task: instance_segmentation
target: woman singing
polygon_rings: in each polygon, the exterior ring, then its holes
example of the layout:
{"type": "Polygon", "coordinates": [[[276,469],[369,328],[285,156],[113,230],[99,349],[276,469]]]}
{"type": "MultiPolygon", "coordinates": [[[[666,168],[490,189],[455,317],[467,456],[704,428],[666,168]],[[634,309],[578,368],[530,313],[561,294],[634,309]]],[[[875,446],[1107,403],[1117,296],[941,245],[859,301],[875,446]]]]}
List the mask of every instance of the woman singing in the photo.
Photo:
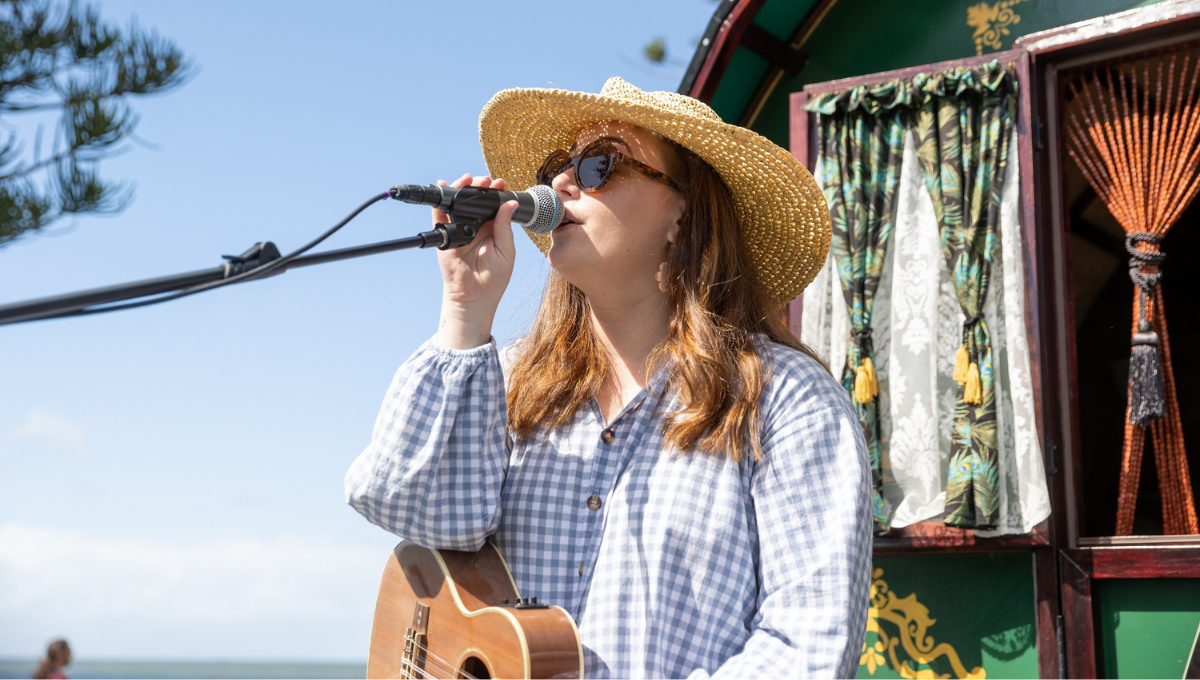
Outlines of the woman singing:
{"type": "MultiPolygon", "coordinates": [[[[515,252],[508,203],[469,246],[438,253],[444,289],[439,330],[399,369],[385,399],[370,443],[345,478],[348,502],[371,521],[425,547],[474,551],[490,538],[507,559],[521,593],[565,608],[578,622],[588,677],[853,677],[862,647],[867,614],[871,543],[871,495],[865,443],[847,393],[787,328],[781,308],[810,282],[825,260],[831,238],[827,208],[815,181],[787,152],[751,131],[723,123],[707,105],[676,93],[644,92],[615,77],[597,94],[538,89],[507,90],[496,95],[480,115],[480,138],[489,171],[520,188],[537,183],[551,185],[564,203],[567,219],[548,236],[533,238],[553,269],[533,328],[502,357],[491,337],[493,317],[512,273],[515,252]]],[[[505,180],[464,176],[451,185],[505,188],[505,180]]]]}

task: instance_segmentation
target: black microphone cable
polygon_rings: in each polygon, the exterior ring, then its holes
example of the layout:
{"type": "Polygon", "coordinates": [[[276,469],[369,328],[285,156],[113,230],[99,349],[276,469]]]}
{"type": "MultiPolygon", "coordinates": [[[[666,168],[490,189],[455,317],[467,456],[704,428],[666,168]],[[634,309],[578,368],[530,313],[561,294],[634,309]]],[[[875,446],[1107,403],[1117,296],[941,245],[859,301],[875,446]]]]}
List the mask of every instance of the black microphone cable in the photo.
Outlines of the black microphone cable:
{"type": "Polygon", "coordinates": [[[51,318],[61,318],[94,314],[142,307],[177,299],[240,282],[268,276],[274,271],[283,267],[296,258],[318,245],[338,231],[370,206],[390,197],[390,192],[384,192],[369,199],[320,236],[292,252],[230,277],[199,285],[156,298],[128,303],[97,308],[88,308],[55,314],[51,318]]]}

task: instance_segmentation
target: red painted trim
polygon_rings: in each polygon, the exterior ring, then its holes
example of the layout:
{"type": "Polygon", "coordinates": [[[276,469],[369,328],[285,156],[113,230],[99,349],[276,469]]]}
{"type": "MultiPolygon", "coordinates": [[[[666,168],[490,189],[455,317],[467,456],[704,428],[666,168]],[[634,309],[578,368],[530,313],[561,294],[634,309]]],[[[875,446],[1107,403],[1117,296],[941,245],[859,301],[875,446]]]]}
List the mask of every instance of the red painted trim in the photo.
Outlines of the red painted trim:
{"type": "Polygon", "coordinates": [[[789,94],[789,151],[803,166],[811,172],[813,171],[812,161],[810,157],[809,138],[810,114],[802,109],[808,100],[808,93],[801,91],[789,94]]]}
{"type": "Polygon", "coordinates": [[[901,528],[894,528],[885,534],[874,539],[874,554],[910,554],[914,552],[988,552],[1012,550],[1024,550],[1049,546],[1044,525],[1038,525],[1032,533],[989,537],[979,537],[972,530],[949,527],[937,520],[918,523],[901,528]]]}
{"type": "MultiPolygon", "coordinates": [[[[803,165],[811,171],[809,156],[808,133],[808,114],[803,110],[803,106],[807,100],[807,94],[801,91],[792,94],[789,99],[790,114],[789,119],[789,149],[793,156],[803,165]]],[[[787,304],[789,328],[796,337],[801,337],[802,327],[803,293],[787,304]]]]}
{"type": "Polygon", "coordinates": [[[1171,547],[1158,546],[1154,547],[1099,547],[1067,551],[1071,559],[1093,579],[1117,578],[1121,579],[1138,578],[1200,578],[1200,546],[1185,546],[1171,547]]]}
{"type": "Polygon", "coordinates": [[[1064,677],[1075,678],[1097,678],[1097,671],[1095,657],[1095,639],[1093,623],[1092,592],[1092,584],[1090,576],[1065,554],[1061,553],[1061,563],[1063,587],[1062,598],[1067,668],[1064,677]]]}
{"type": "Polygon", "coordinates": [[[730,11],[710,46],[705,60],[696,78],[688,95],[705,102],[710,103],[747,25],[751,23],[766,0],[738,0],[734,8],[730,11]]]}
{"type": "Polygon", "coordinates": [[[1049,547],[1032,550],[1033,567],[1036,643],[1039,678],[1064,678],[1059,662],[1058,641],[1056,621],[1060,613],[1060,607],[1057,558],[1056,552],[1049,547]]]}

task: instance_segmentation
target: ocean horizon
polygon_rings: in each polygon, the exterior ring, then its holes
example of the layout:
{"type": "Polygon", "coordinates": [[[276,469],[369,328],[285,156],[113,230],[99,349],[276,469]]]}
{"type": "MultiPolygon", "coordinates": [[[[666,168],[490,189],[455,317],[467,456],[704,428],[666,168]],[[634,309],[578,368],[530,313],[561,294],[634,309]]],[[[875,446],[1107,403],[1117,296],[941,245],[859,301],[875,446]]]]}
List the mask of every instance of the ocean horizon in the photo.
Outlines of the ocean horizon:
{"type": "MultiPolygon", "coordinates": [[[[207,679],[226,680],[243,678],[298,679],[361,679],[366,677],[366,663],[314,662],[154,660],[81,660],[73,662],[63,670],[72,680],[125,678],[141,680],[151,678],[174,679],[207,679]]],[[[31,678],[39,660],[27,658],[0,658],[0,678],[31,678]]]]}

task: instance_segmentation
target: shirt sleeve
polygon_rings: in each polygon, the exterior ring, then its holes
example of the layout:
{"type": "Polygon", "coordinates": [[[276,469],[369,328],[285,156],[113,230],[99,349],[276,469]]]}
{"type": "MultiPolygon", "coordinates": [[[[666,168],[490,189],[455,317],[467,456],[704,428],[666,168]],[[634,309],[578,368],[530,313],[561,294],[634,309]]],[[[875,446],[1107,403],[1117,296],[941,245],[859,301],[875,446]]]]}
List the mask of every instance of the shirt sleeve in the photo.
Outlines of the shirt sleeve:
{"type": "Polygon", "coordinates": [[[500,494],[507,468],[509,453],[506,437],[506,398],[503,374],[494,340],[486,345],[469,350],[452,350],[430,339],[397,370],[377,418],[370,443],[351,466],[344,481],[347,502],[374,524],[429,548],[476,551],[496,529],[500,518],[500,494]]]}
{"type": "Polygon", "coordinates": [[[764,412],[764,452],[752,475],[751,492],[759,540],[757,565],[760,593],[750,637],[742,652],[732,657],[713,674],[714,678],[778,677],[782,672],[792,677],[855,677],[860,656],[868,614],[872,539],[869,464],[861,426],[844,390],[821,369],[783,380],[764,412]]]}

